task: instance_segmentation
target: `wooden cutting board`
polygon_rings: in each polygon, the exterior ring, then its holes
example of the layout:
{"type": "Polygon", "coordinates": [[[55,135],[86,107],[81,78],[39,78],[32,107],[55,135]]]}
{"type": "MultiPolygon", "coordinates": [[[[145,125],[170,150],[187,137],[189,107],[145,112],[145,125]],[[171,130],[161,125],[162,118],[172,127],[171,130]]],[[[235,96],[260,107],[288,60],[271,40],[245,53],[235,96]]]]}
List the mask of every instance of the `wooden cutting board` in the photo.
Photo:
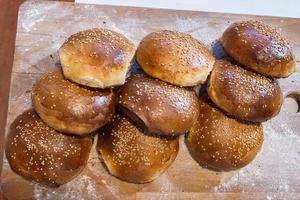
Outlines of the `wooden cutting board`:
{"type": "MultiPolygon", "coordinates": [[[[75,199],[137,199],[141,200],[156,199],[284,199],[300,199],[300,113],[289,113],[284,106],[279,115],[264,124],[265,140],[262,150],[254,161],[243,169],[227,173],[210,171],[199,166],[190,156],[181,137],[180,150],[178,156],[173,164],[165,173],[152,183],[144,184],[132,184],[123,182],[108,174],[101,164],[94,149],[91,154],[87,167],[76,179],[56,189],[44,187],[27,181],[12,172],[5,158],[2,173],[1,188],[5,196],[9,199],[75,199]]],[[[43,73],[51,71],[58,63],[57,50],[66,38],[72,34],[81,30],[96,27],[108,28],[124,34],[137,45],[142,38],[149,33],[161,29],[170,29],[188,33],[208,45],[217,57],[224,55],[221,46],[216,41],[230,23],[241,20],[256,19],[264,21],[282,30],[283,34],[290,40],[298,57],[300,56],[300,19],[294,19],[226,14],[154,9],[85,5],[76,5],[70,3],[39,1],[27,1],[20,9],[17,33],[16,46],[10,93],[9,108],[6,132],[12,121],[20,114],[31,107],[30,92],[33,84],[43,73]]],[[[300,75],[298,71],[288,78],[279,80],[281,86],[285,96],[291,93],[300,93],[300,75]]]]}

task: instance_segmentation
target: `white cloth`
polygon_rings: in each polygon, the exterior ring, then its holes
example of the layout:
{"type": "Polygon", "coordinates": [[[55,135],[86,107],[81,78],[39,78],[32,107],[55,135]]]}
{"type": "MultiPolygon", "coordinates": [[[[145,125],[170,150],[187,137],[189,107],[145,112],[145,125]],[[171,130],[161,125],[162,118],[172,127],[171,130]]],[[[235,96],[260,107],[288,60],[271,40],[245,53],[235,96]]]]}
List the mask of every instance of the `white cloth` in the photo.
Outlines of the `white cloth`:
{"type": "Polygon", "coordinates": [[[138,7],[161,8],[169,9],[190,10],[200,11],[215,12],[229,13],[244,14],[261,15],[270,16],[278,16],[300,18],[300,0],[151,0],[87,0],[75,0],[76,3],[97,4],[108,5],[131,6],[138,7]]]}

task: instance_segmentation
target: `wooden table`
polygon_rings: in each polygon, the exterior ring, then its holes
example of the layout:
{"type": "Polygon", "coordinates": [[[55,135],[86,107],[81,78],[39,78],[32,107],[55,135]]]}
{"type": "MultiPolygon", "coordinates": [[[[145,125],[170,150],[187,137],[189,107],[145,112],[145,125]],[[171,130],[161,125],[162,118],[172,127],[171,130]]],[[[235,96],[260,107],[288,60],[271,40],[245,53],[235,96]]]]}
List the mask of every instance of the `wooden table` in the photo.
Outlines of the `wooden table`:
{"type": "MultiPolygon", "coordinates": [[[[3,144],[4,128],[6,123],[7,111],[7,107],[9,88],[10,84],[11,70],[13,60],[15,45],[16,27],[18,15],[18,9],[20,5],[25,1],[23,0],[0,0],[0,59],[0,103],[0,152],[2,152],[3,144]]],[[[0,172],[1,174],[2,158],[2,153],[0,159],[0,172]]],[[[55,0],[58,1],[67,1],[71,2],[75,0],[55,0]]]]}
{"type": "MultiPolygon", "coordinates": [[[[265,141],[263,149],[255,161],[245,168],[239,171],[224,173],[218,173],[201,168],[190,156],[187,151],[182,138],[179,155],[174,163],[166,173],[150,184],[139,185],[125,183],[109,175],[100,164],[95,151],[92,152],[88,165],[83,174],[70,183],[55,190],[40,187],[24,180],[10,171],[9,166],[5,164],[2,189],[13,199],[25,198],[29,199],[37,195],[49,195],[53,199],[66,198],[73,194],[89,199],[101,198],[110,199],[126,198],[135,199],[197,199],[201,198],[212,199],[220,198],[227,199],[300,199],[300,154],[299,150],[300,140],[299,126],[300,122],[299,114],[289,114],[284,108],[278,117],[264,124],[265,130],[265,141]],[[22,188],[21,194],[18,189],[22,188]]],[[[215,52],[221,51],[220,47],[216,41],[231,22],[247,19],[259,19],[276,27],[281,28],[283,33],[292,41],[296,55],[300,57],[300,23],[299,19],[293,19],[198,12],[176,11],[153,9],[84,5],[75,6],[70,3],[61,3],[39,2],[29,3],[22,7],[18,29],[17,46],[14,64],[8,120],[8,125],[23,111],[31,107],[30,97],[29,93],[34,82],[41,74],[50,71],[58,60],[56,51],[65,39],[71,34],[83,29],[94,27],[106,27],[125,34],[137,45],[143,36],[153,31],[161,29],[173,29],[189,33],[206,44],[215,52]],[[37,12],[30,13],[31,9],[37,12]]],[[[300,88],[299,72],[286,79],[279,80],[285,95],[291,92],[299,92],[300,88]]]]}
{"type": "MultiPolygon", "coordinates": [[[[11,71],[13,60],[15,45],[16,27],[18,15],[18,9],[21,4],[25,0],[0,0],[0,59],[0,118],[0,175],[1,173],[3,156],[2,158],[4,135],[4,130],[6,122],[7,113],[8,97],[10,82],[11,75],[11,71]]],[[[72,2],[75,0],[55,0],[58,1],[68,1],[72,2]]],[[[0,200],[1,198],[1,190],[0,192],[0,200]]]]}

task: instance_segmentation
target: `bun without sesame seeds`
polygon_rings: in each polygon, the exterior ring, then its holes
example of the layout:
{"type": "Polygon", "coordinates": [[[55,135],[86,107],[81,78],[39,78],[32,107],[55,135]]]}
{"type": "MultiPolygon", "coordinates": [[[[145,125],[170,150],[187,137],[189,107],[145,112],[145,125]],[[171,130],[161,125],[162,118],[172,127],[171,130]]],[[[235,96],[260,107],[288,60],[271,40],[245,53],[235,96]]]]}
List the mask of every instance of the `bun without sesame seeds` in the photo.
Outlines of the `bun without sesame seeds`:
{"type": "Polygon", "coordinates": [[[39,80],[35,84],[32,91],[32,99],[33,105],[36,111],[45,123],[58,131],[71,134],[82,135],[88,134],[103,126],[113,116],[115,109],[116,97],[114,93],[111,89],[95,89],[81,86],[64,78],[61,70],[54,70],[54,71],[45,75],[39,80]]]}
{"type": "Polygon", "coordinates": [[[44,185],[53,186],[59,186],[70,181],[78,175],[86,165],[92,145],[92,139],[89,137],[83,137],[79,138],[74,136],[70,136],[62,134],[47,126],[38,116],[33,110],[29,110],[17,117],[12,124],[6,140],[6,157],[13,171],[26,179],[35,181],[44,185]]]}
{"type": "Polygon", "coordinates": [[[289,44],[285,38],[278,32],[270,26],[258,21],[242,21],[244,22],[235,23],[228,27],[223,34],[221,38],[221,42],[226,52],[238,62],[246,67],[264,75],[268,76],[277,77],[286,77],[296,71],[296,61],[295,56],[289,44]]]}
{"type": "Polygon", "coordinates": [[[244,69],[225,60],[217,60],[211,73],[208,86],[208,95],[215,104],[230,115],[243,120],[257,122],[265,121],[277,115],[280,111],[283,99],[283,95],[277,81],[244,69]]]}
{"type": "Polygon", "coordinates": [[[162,137],[155,137],[147,134],[139,128],[128,118],[123,115],[117,114],[113,118],[111,122],[99,130],[98,141],[97,147],[101,158],[110,173],[120,179],[128,182],[137,183],[146,183],[152,181],[163,173],[174,161],[177,155],[179,147],[178,137],[170,137],[166,138],[162,137]]]}
{"type": "Polygon", "coordinates": [[[256,124],[250,123],[243,123],[233,118],[229,118],[222,112],[216,108],[214,108],[208,98],[202,97],[199,99],[200,105],[200,113],[197,119],[189,133],[186,137],[186,144],[192,156],[201,166],[218,171],[226,171],[239,169],[250,163],[256,156],[260,150],[263,142],[263,129],[261,124],[257,123],[256,124]]]}
{"type": "Polygon", "coordinates": [[[181,88],[147,76],[145,75],[136,75],[129,78],[121,88],[119,92],[118,105],[121,111],[124,113],[137,123],[150,132],[157,135],[171,136],[183,134],[189,131],[199,112],[198,98],[195,92],[192,88],[181,88]]]}
{"type": "Polygon", "coordinates": [[[160,31],[154,32],[145,37],[139,44],[136,54],[136,60],[141,67],[148,75],[178,86],[193,86],[204,83],[206,81],[207,77],[211,70],[215,60],[213,56],[206,46],[189,35],[187,34],[174,31],[164,30],[160,31]]]}
{"type": "Polygon", "coordinates": [[[92,87],[101,88],[105,88],[124,84],[127,72],[129,71],[131,61],[134,56],[134,45],[124,36],[111,30],[95,28],[79,32],[71,36],[62,46],[59,50],[59,55],[63,71],[65,77],[77,83],[92,87]]]}

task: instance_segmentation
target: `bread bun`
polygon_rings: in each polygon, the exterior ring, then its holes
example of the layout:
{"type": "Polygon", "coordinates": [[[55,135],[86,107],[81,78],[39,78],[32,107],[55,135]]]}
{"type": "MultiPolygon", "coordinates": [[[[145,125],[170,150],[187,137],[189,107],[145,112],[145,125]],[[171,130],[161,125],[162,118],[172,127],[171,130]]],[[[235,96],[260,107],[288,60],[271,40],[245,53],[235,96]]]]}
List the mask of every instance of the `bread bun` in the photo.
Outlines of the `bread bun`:
{"type": "Polygon", "coordinates": [[[60,70],[55,70],[48,74],[47,74],[37,81],[33,88],[32,97],[33,105],[37,112],[44,122],[58,131],[66,133],[81,135],[88,134],[103,126],[112,116],[115,110],[115,95],[113,91],[109,89],[103,90],[88,88],[79,85],[71,82],[64,78],[60,70]]]}
{"type": "Polygon", "coordinates": [[[136,59],[138,63],[147,74],[154,77],[175,85],[182,86],[194,86],[205,82],[209,73],[211,70],[215,60],[213,56],[206,46],[189,35],[187,34],[174,31],[162,30],[147,35],[141,42],[136,53],[136,59]]]}
{"type": "Polygon", "coordinates": [[[144,75],[136,75],[129,78],[121,89],[119,93],[118,103],[121,110],[134,121],[152,133],[160,135],[171,136],[183,134],[190,130],[191,127],[198,114],[199,107],[198,102],[198,97],[193,89],[187,89],[168,84],[162,81],[148,77],[144,75]]]}
{"type": "Polygon", "coordinates": [[[279,113],[283,99],[283,95],[277,81],[244,69],[225,60],[217,60],[210,76],[208,91],[209,96],[216,105],[229,114],[237,118],[249,121],[258,122],[266,121],[279,113]]]}
{"type": "Polygon", "coordinates": [[[127,117],[118,114],[113,117],[111,122],[99,130],[98,141],[97,147],[102,160],[111,174],[124,181],[135,183],[144,183],[152,181],[164,172],[173,162],[177,155],[179,146],[178,137],[172,138],[155,137],[145,134],[145,132],[135,126],[133,122],[127,117]]]}
{"type": "Polygon", "coordinates": [[[84,168],[87,162],[92,144],[92,139],[89,137],[80,138],[73,136],[69,136],[62,134],[47,126],[38,116],[33,110],[29,110],[17,117],[12,124],[6,142],[6,157],[13,171],[26,179],[35,181],[44,185],[53,186],[59,186],[70,181],[78,175],[84,168]]]}
{"type": "Polygon", "coordinates": [[[270,26],[258,21],[242,21],[244,22],[235,23],[230,26],[222,35],[221,42],[226,52],[242,65],[259,73],[263,74],[267,76],[280,77],[287,77],[292,73],[296,71],[296,60],[291,48],[289,44],[282,35],[270,26]]]}
{"type": "Polygon", "coordinates": [[[80,84],[92,87],[105,88],[124,84],[126,75],[129,70],[132,59],[134,55],[134,46],[125,36],[110,30],[94,28],[96,29],[93,29],[82,31],[71,36],[62,46],[59,50],[60,59],[64,74],[69,79],[80,84]]]}
{"type": "Polygon", "coordinates": [[[222,112],[212,106],[210,102],[206,99],[200,98],[200,114],[189,134],[187,134],[186,143],[189,150],[194,159],[201,165],[207,168],[219,171],[226,171],[238,169],[250,163],[255,157],[261,148],[263,141],[263,129],[261,124],[251,124],[243,123],[233,118],[229,118],[222,112]]]}

